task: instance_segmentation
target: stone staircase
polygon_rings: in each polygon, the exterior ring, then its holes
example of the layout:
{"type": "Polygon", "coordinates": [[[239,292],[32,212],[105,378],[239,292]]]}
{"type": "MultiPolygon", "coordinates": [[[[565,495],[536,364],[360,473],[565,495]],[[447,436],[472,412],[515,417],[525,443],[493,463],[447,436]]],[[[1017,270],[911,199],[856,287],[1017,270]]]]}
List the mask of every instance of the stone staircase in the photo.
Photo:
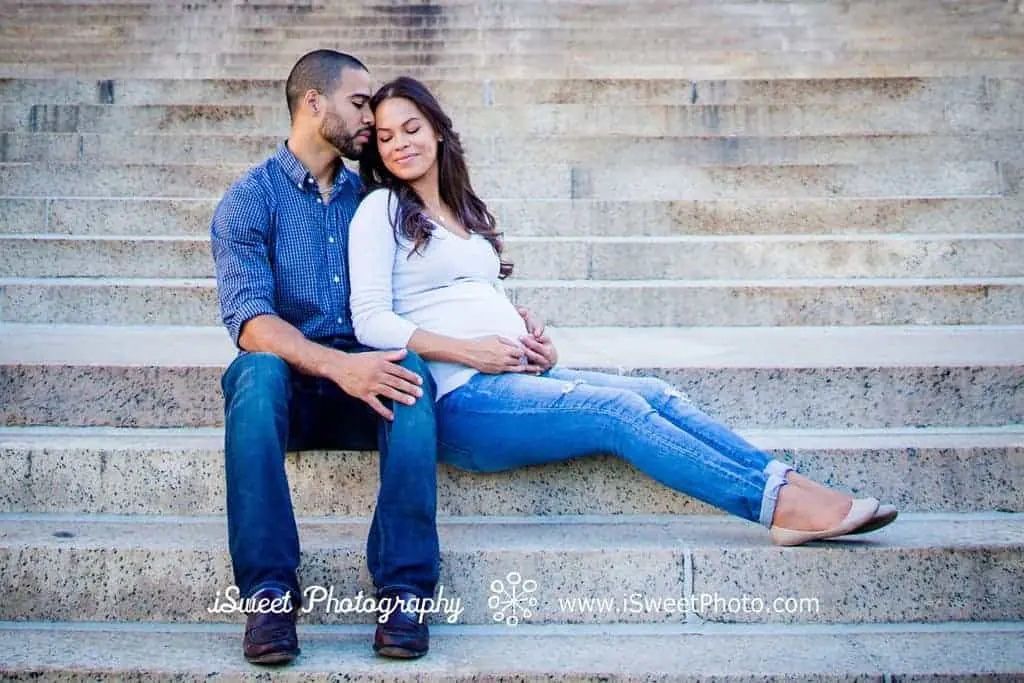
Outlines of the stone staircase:
{"type": "MultiPolygon", "coordinates": [[[[490,476],[439,470],[443,587],[465,609],[455,625],[435,621],[431,654],[411,664],[373,658],[370,616],[315,610],[300,620],[301,659],[273,675],[356,680],[857,680],[1022,679],[1024,673],[1024,15],[1015,1],[620,0],[375,2],[198,0],[1,0],[0,5],[0,426],[0,678],[63,680],[236,679],[268,676],[241,657],[242,619],[206,610],[232,581],[224,515],[221,373],[235,353],[218,317],[207,223],[220,194],[244,168],[265,158],[288,130],[282,83],[296,57],[315,47],[341,48],[366,60],[377,83],[401,73],[425,79],[449,109],[469,151],[475,184],[497,214],[517,268],[508,292],[550,322],[565,365],[660,376],[676,384],[704,409],[817,478],[900,505],[900,521],[881,532],[851,541],[788,549],[771,546],[763,530],[659,486],[620,461],[605,456],[490,476]],[[516,627],[494,621],[491,584],[512,572],[538,582],[531,611],[516,627]],[[723,600],[695,610],[664,602],[693,595],[723,600]],[[766,609],[733,609],[742,598],[765,600],[766,609]],[[778,609],[776,597],[802,608],[778,609]]],[[[363,545],[377,485],[373,452],[290,453],[286,463],[303,544],[302,584],[334,586],[339,597],[370,590],[363,545]]]]}

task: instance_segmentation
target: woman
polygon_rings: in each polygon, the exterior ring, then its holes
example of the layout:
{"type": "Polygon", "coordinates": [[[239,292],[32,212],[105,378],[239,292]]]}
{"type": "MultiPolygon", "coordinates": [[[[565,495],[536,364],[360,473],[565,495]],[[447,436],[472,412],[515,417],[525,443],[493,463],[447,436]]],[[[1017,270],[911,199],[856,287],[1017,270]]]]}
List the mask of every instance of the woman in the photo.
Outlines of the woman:
{"type": "Polygon", "coordinates": [[[465,470],[491,472],[598,453],[614,453],[665,485],[768,528],[774,544],[792,545],[880,528],[896,518],[896,510],[872,498],[854,499],[803,477],[699,411],[680,392],[661,380],[555,368],[558,353],[546,335],[528,335],[523,319],[505,296],[499,279],[511,273],[511,264],[501,262],[502,244],[493,217],[472,189],[458,136],[430,91],[415,79],[400,78],[382,87],[371,100],[376,122],[376,139],[361,162],[361,175],[370,191],[351,222],[349,240],[352,315],[359,342],[375,348],[409,348],[427,360],[436,386],[439,458],[465,470]]]}

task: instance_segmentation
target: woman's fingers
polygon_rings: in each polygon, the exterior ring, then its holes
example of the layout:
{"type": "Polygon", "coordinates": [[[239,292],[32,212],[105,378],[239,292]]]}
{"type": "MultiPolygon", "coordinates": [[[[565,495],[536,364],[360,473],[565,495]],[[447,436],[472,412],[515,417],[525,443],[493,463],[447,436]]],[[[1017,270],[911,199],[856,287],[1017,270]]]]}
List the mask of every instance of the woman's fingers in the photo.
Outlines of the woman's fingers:
{"type": "Polygon", "coordinates": [[[547,356],[542,353],[529,348],[528,347],[525,351],[528,361],[534,364],[543,364],[549,360],[547,356]]]}
{"type": "Polygon", "coordinates": [[[553,346],[548,343],[533,339],[529,337],[523,337],[523,343],[529,359],[537,362],[538,360],[534,355],[538,355],[543,358],[543,362],[550,366],[553,362],[554,357],[553,346]]]}

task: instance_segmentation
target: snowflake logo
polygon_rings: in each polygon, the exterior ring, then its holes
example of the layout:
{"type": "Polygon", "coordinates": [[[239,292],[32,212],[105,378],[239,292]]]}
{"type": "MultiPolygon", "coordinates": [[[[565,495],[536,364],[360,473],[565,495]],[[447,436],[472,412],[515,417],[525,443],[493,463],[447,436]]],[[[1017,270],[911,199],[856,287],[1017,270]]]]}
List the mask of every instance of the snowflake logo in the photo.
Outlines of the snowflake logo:
{"type": "Polygon", "coordinates": [[[533,615],[532,609],[538,605],[537,599],[529,595],[537,590],[537,581],[530,579],[524,580],[519,572],[512,571],[508,573],[504,581],[497,579],[491,582],[490,587],[491,594],[488,599],[488,606],[493,612],[493,621],[502,622],[509,626],[514,626],[518,624],[521,616],[528,619],[533,615]]]}

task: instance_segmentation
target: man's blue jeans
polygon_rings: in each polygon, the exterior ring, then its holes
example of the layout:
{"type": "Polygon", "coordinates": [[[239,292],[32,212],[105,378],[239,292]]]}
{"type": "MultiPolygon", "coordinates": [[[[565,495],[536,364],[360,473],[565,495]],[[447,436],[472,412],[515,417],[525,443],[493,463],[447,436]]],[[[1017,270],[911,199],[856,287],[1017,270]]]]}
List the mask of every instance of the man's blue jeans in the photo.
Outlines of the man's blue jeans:
{"type": "Polygon", "coordinates": [[[770,527],[779,490],[790,467],[758,449],[692,405],[684,395],[660,379],[554,368],[541,376],[509,373],[497,375],[479,374],[438,401],[437,416],[440,460],[470,471],[491,472],[609,452],[621,457],[659,482],[743,518],[770,527]]]}
{"type": "MultiPolygon", "coordinates": [[[[225,398],[225,452],[228,535],[235,580],[243,599],[268,586],[292,592],[293,604],[302,604],[297,571],[300,559],[299,539],[284,464],[286,451],[322,449],[368,450],[380,448],[380,489],[367,543],[367,563],[378,592],[403,588],[423,597],[432,595],[438,581],[439,553],[436,526],[436,454],[435,389],[426,365],[419,356],[409,351],[401,365],[423,377],[423,394],[413,406],[384,401],[394,411],[394,422],[383,420],[365,402],[350,396],[329,380],[301,375],[274,354],[242,352],[223,374],[221,382],[225,398]]],[[[332,339],[325,344],[350,352],[369,351],[349,339],[332,339]]]]}

